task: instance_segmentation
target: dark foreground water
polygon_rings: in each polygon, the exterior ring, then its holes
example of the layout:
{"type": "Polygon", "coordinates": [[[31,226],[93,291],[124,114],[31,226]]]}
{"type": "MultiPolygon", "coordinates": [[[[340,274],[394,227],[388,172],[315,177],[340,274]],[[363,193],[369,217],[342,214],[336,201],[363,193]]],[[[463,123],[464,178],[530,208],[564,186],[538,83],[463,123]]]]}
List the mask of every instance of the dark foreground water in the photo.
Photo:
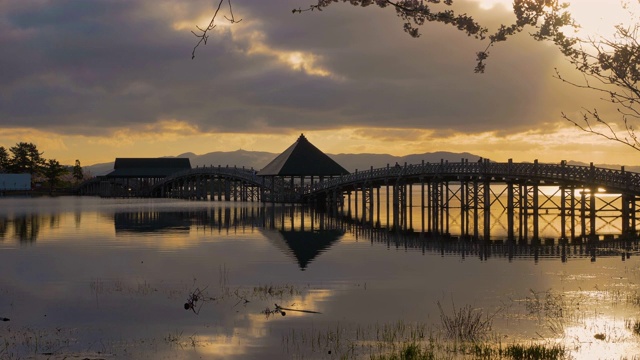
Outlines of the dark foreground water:
{"type": "Polygon", "coordinates": [[[0,198],[0,317],[7,321],[0,322],[0,359],[67,359],[197,359],[366,358],[391,353],[414,341],[443,358],[478,358],[470,344],[478,344],[495,350],[517,344],[564,348],[566,359],[640,359],[640,264],[635,245],[596,249],[586,246],[545,246],[462,243],[435,240],[361,228],[312,211],[289,206],[160,200],[122,200],[81,197],[51,198],[0,198]],[[478,321],[486,327],[473,341],[453,340],[442,321],[457,314],[480,315],[478,321]]]}

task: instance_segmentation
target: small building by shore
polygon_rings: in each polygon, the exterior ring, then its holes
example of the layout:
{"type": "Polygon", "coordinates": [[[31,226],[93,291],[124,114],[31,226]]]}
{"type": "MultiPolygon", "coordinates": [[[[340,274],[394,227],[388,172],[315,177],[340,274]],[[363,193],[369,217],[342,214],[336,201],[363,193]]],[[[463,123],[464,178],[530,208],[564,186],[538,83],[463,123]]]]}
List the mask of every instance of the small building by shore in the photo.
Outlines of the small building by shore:
{"type": "Polygon", "coordinates": [[[31,183],[31,174],[0,174],[0,195],[13,194],[24,194],[29,192],[32,190],[31,183]]]}

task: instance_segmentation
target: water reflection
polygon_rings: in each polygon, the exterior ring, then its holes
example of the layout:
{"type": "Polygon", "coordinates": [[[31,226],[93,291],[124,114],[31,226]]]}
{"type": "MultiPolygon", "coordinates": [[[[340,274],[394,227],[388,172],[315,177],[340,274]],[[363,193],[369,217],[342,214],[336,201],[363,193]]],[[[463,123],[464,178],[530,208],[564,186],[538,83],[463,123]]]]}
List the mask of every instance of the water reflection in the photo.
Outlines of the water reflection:
{"type": "Polygon", "coordinates": [[[326,251],[344,235],[344,231],[340,229],[316,231],[291,230],[289,231],[264,229],[261,232],[269,241],[286,254],[290,254],[297,263],[303,272],[311,262],[320,254],[326,251]]]}
{"type": "Polygon", "coordinates": [[[191,213],[187,212],[162,212],[157,211],[153,212],[119,212],[114,214],[113,219],[116,235],[134,235],[139,233],[158,232],[189,232],[192,224],[191,217],[191,213]]]}
{"type": "Polygon", "coordinates": [[[575,243],[561,242],[557,244],[553,241],[526,243],[528,242],[490,241],[479,241],[461,240],[438,236],[430,237],[421,233],[399,233],[360,227],[356,227],[354,232],[357,238],[364,238],[373,242],[386,244],[387,248],[420,250],[423,254],[430,253],[436,253],[442,256],[458,256],[462,259],[469,257],[475,257],[485,261],[493,257],[498,258],[507,258],[510,262],[518,258],[531,258],[537,263],[540,259],[549,258],[559,258],[563,263],[572,258],[588,258],[593,262],[599,257],[619,257],[623,261],[640,252],[640,242],[636,240],[618,240],[614,239],[588,243],[575,243]]]}
{"type": "Polygon", "coordinates": [[[0,215],[0,240],[4,240],[12,237],[18,240],[20,244],[25,245],[32,244],[37,241],[41,235],[43,228],[54,229],[60,226],[60,216],[55,214],[50,215],[34,213],[36,214],[16,214],[12,216],[4,216],[0,215]]]}
{"type": "Polygon", "coordinates": [[[376,331],[397,324],[431,329],[436,338],[440,319],[437,303],[467,305],[491,315],[503,307],[493,326],[503,344],[536,340],[566,343],[575,357],[610,350],[613,357],[638,353],[638,335],[633,330],[638,322],[640,266],[637,241],[562,242],[543,239],[537,242],[475,241],[373,227],[348,218],[338,218],[316,210],[296,206],[206,202],[81,199],[70,198],[65,205],[38,205],[10,204],[16,211],[8,211],[0,199],[0,274],[0,317],[12,318],[0,327],[0,339],[24,344],[0,354],[22,359],[35,353],[28,337],[43,333],[39,339],[65,345],[43,351],[64,351],[59,357],[96,357],[164,359],[230,358],[245,359],[326,358],[329,350],[336,359],[352,350],[332,342],[319,346],[298,340],[341,335],[342,344],[357,344],[361,357],[370,358],[369,345],[375,346],[376,331]],[[207,299],[197,313],[183,307],[196,288],[207,299]],[[275,306],[312,312],[287,311],[286,316],[265,316],[265,310],[275,306]],[[21,247],[20,233],[37,240],[21,247]],[[25,340],[15,338],[21,330],[25,340]]]}
{"type": "Polygon", "coordinates": [[[440,236],[433,236],[420,232],[402,232],[370,227],[347,218],[337,219],[315,209],[306,207],[278,205],[234,208],[226,207],[211,209],[180,211],[157,211],[117,212],[112,216],[117,236],[132,236],[139,233],[189,233],[191,228],[216,229],[220,231],[258,229],[276,247],[296,261],[303,272],[318,255],[330,249],[332,245],[340,240],[348,230],[357,238],[385,244],[389,248],[418,250],[424,253],[436,253],[442,256],[476,257],[485,261],[493,257],[506,258],[510,261],[516,258],[532,258],[536,263],[543,258],[559,258],[563,263],[572,258],[588,258],[593,261],[602,256],[619,256],[623,262],[639,250],[639,241],[611,239],[594,242],[571,242],[548,239],[533,242],[496,240],[492,241],[476,241],[440,236]]]}

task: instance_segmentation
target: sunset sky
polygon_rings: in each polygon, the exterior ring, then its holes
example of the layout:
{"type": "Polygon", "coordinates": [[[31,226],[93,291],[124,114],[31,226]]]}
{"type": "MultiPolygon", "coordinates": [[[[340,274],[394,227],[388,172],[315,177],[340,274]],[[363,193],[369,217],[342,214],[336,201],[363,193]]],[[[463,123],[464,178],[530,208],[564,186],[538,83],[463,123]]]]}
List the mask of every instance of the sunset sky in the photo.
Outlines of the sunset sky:
{"type": "MultiPolygon", "coordinates": [[[[572,160],[602,164],[640,165],[639,151],[581,132],[561,117],[562,111],[578,119],[583,108],[595,108],[615,121],[620,118],[596,94],[566,85],[553,77],[555,67],[568,77],[580,79],[552,45],[536,42],[524,33],[492,49],[485,74],[474,74],[475,53],[487,45],[445,25],[427,24],[417,40],[407,35],[393,9],[373,6],[362,8],[340,3],[319,11],[292,14],[292,9],[311,5],[314,0],[233,0],[234,15],[243,21],[233,25],[221,21],[205,46],[200,46],[193,61],[190,54],[197,39],[190,33],[197,25],[206,26],[218,1],[203,0],[0,0],[0,145],[8,148],[19,142],[34,142],[47,158],[71,165],[78,158],[83,166],[112,161],[117,157],[152,157],[239,149],[280,153],[304,133],[312,143],[327,153],[385,153],[400,155],[439,151],[468,152],[495,160],[558,162],[572,160]]],[[[618,0],[573,0],[572,12],[587,34],[610,34],[613,24],[626,20],[618,0]]],[[[454,9],[468,13],[493,30],[501,23],[514,21],[508,0],[456,0],[454,9]]]]}

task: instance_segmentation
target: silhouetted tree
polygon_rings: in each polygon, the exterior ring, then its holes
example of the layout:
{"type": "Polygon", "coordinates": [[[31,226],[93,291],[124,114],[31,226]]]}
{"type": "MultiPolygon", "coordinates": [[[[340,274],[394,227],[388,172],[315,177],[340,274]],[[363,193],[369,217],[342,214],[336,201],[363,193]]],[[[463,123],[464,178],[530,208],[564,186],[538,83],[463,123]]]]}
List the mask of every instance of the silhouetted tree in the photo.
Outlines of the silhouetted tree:
{"type": "Polygon", "coordinates": [[[80,164],[80,160],[76,160],[72,172],[73,178],[78,182],[82,181],[84,178],[83,170],[80,164]]]}
{"type": "Polygon", "coordinates": [[[21,142],[10,148],[12,155],[11,159],[9,161],[9,168],[11,173],[28,173],[32,175],[32,178],[41,172],[41,168],[45,161],[42,157],[43,153],[39,152],[35,144],[31,143],[21,142]]]}
{"type": "Polygon", "coordinates": [[[2,146],[0,146],[0,173],[5,172],[7,172],[9,167],[9,156],[7,150],[2,146]]]}
{"type": "Polygon", "coordinates": [[[55,159],[48,160],[43,168],[43,174],[49,186],[50,192],[51,193],[54,191],[55,187],[59,181],[61,176],[66,174],[69,172],[67,168],[63,166],[55,159]]]}
{"type": "MultiPolygon", "coordinates": [[[[552,39],[574,67],[584,75],[582,82],[575,82],[565,78],[556,68],[556,77],[564,82],[576,87],[592,90],[600,94],[603,101],[611,104],[615,104],[618,115],[617,119],[605,118],[598,111],[596,107],[583,109],[580,119],[575,119],[562,112],[562,117],[582,130],[628,146],[640,152],[640,143],[635,132],[635,124],[640,118],[640,88],[638,83],[640,79],[640,44],[638,40],[640,24],[636,22],[631,24],[620,24],[615,26],[615,34],[610,37],[588,38],[574,37],[562,43],[552,39]]],[[[633,13],[630,18],[635,18],[633,13]]]]}

